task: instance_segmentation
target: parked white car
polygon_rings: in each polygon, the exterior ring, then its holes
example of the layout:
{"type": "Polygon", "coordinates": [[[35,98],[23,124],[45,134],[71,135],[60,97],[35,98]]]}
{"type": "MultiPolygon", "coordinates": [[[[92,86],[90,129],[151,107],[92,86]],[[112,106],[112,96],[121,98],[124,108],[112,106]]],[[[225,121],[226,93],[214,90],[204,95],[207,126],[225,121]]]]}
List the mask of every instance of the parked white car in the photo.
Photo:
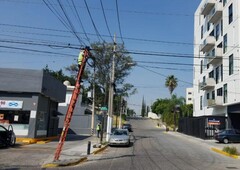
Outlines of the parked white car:
{"type": "Polygon", "coordinates": [[[130,138],[129,131],[126,129],[115,129],[111,135],[110,136],[109,142],[109,146],[117,145],[120,146],[118,145],[129,146],[130,144],[130,138]]]}

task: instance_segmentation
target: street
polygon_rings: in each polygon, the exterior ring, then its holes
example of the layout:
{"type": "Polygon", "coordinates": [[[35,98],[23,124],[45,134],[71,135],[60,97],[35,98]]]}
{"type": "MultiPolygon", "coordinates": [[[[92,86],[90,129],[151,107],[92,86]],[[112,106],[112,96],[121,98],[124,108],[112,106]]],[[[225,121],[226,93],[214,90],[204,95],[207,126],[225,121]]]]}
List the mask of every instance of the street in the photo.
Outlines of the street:
{"type": "Polygon", "coordinates": [[[139,170],[156,170],[154,169],[171,170],[179,169],[186,170],[194,170],[192,169],[200,170],[204,169],[208,170],[236,169],[240,169],[240,164],[238,160],[221,155],[211,151],[207,145],[194,140],[167,134],[163,129],[161,130],[156,128],[156,124],[153,120],[145,119],[133,119],[130,121],[133,127],[132,141],[133,143],[131,147],[108,147],[102,154],[89,157],[89,159],[87,162],[77,166],[76,169],[107,169],[112,170],[119,169],[130,170],[134,169],[139,170]]]}
{"type": "MultiPolygon", "coordinates": [[[[69,169],[104,170],[106,169],[111,170],[119,169],[126,170],[186,170],[215,170],[240,169],[239,159],[235,159],[213,152],[210,148],[209,144],[213,144],[217,146],[224,144],[219,144],[213,141],[206,141],[197,138],[184,135],[177,132],[167,132],[162,128],[156,128],[157,123],[153,120],[144,118],[138,118],[134,119],[130,119],[133,129],[131,136],[131,147],[108,147],[103,151],[97,154],[92,154],[87,157],[87,161],[74,166],[52,168],[55,169],[69,169]]],[[[56,145],[58,141],[53,141],[49,143],[41,145],[36,144],[19,146],[20,147],[9,148],[0,150],[1,154],[0,161],[0,169],[41,169],[41,165],[48,160],[52,160],[56,145]]],[[[66,141],[64,148],[67,150],[61,155],[67,158],[75,158],[80,157],[83,152],[79,150],[80,148],[77,144],[81,145],[89,140],[94,140],[96,138],[80,137],[76,140],[70,139],[66,141]]]]}

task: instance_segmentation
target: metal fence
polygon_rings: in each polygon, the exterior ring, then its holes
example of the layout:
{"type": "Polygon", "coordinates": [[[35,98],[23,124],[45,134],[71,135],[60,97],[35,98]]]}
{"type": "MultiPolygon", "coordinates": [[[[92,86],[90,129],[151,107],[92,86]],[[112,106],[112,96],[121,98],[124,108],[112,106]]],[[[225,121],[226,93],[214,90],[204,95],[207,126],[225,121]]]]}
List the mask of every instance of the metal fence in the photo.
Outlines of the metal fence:
{"type": "Polygon", "coordinates": [[[180,118],[179,121],[178,128],[178,132],[183,133],[188,135],[197,137],[203,139],[211,139],[214,137],[214,133],[218,130],[221,129],[225,129],[226,123],[226,117],[218,116],[202,116],[200,117],[188,117],[180,118]]]}

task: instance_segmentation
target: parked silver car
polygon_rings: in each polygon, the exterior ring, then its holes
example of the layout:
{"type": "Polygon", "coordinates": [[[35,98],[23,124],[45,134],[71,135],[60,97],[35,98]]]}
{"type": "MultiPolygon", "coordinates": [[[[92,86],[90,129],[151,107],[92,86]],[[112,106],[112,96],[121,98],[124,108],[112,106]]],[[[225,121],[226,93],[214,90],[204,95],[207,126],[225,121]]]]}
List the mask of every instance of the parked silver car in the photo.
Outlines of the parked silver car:
{"type": "Polygon", "coordinates": [[[126,129],[115,129],[111,135],[110,134],[109,144],[110,146],[117,145],[129,146],[130,144],[130,138],[129,131],[126,129]]]}

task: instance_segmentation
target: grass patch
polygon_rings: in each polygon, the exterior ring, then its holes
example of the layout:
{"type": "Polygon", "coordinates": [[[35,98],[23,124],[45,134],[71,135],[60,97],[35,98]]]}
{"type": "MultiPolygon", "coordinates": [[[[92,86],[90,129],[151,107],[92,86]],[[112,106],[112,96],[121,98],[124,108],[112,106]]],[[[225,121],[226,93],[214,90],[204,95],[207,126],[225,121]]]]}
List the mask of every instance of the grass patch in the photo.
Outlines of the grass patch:
{"type": "Polygon", "coordinates": [[[225,147],[221,150],[232,155],[239,155],[239,154],[236,147],[231,147],[227,146],[225,147]]]}

